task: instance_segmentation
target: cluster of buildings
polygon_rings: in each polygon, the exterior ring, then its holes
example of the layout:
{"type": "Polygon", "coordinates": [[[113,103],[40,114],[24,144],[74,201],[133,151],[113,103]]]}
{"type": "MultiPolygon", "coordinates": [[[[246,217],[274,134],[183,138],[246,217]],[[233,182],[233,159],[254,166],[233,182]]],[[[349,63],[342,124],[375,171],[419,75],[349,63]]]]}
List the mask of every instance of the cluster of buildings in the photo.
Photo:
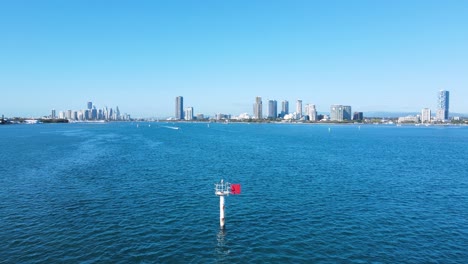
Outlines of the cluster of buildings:
{"type": "Polygon", "coordinates": [[[427,124],[435,122],[447,122],[449,119],[449,91],[444,90],[440,90],[438,93],[437,108],[434,117],[430,108],[423,108],[421,111],[421,115],[407,116],[398,118],[398,123],[420,123],[427,124]]]}
{"type": "MultiPolygon", "coordinates": [[[[268,100],[268,113],[266,117],[268,119],[300,120],[307,121],[348,121],[352,120],[361,121],[363,118],[363,113],[359,112],[351,113],[351,106],[343,105],[331,105],[330,110],[330,116],[318,114],[315,104],[306,104],[303,112],[303,104],[302,100],[296,100],[296,108],[294,112],[289,112],[289,102],[285,100],[281,102],[281,112],[278,113],[277,100],[268,100]]],[[[253,119],[264,119],[262,98],[257,96],[253,108],[253,119]]]]}
{"type": "MultiPolygon", "coordinates": [[[[355,121],[359,122],[364,120],[363,112],[352,112],[352,107],[348,105],[331,105],[329,115],[319,114],[314,104],[303,104],[302,100],[296,100],[295,111],[290,111],[289,101],[285,100],[281,101],[281,110],[278,109],[278,102],[275,100],[267,100],[267,106],[266,113],[262,110],[264,109],[262,97],[257,96],[253,105],[253,115],[245,113],[233,118],[241,120],[251,119],[262,120],[266,119],[271,120],[277,120],[277,119],[290,121],[294,120],[315,122],[322,121],[342,122],[351,121],[355,121]]],[[[409,116],[398,118],[398,122],[402,123],[407,122],[422,123],[441,122],[445,122],[449,120],[449,91],[441,90],[438,94],[437,108],[434,117],[432,114],[431,109],[427,108],[422,109],[421,115],[409,116]]],[[[204,120],[205,116],[201,114],[194,115],[194,107],[188,107],[184,108],[182,96],[177,96],[175,102],[175,120],[204,120]]],[[[225,119],[231,119],[231,115],[221,114],[216,114],[214,119],[218,120],[225,119]]]]}
{"type": "MultiPolygon", "coordinates": [[[[184,120],[188,121],[197,120],[206,120],[206,117],[202,114],[195,114],[194,111],[194,107],[190,106],[191,107],[185,107],[184,109],[184,101],[182,96],[177,96],[175,100],[175,117],[172,119],[179,120],[184,120]]],[[[223,119],[228,120],[232,118],[230,114],[226,114],[218,113],[212,118],[217,120],[221,120],[223,119]]]]}
{"type": "Polygon", "coordinates": [[[118,105],[115,110],[112,108],[105,107],[101,109],[97,109],[95,105],[91,102],[87,102],[87,109],[78,110],[74,110],[60,111],[57,116],[56,109],[52,109],[50,119],[66,119],[70,121],[126,121],[130,120],[130,115],[125,113],[126,114],[121,114],[118,105]]]}
{"type": "Polygon", "coordinates": [[[184,108],[183,97],[181,96],[177,96],[175,102],[175,119],[178,120],[185,120],[190,121],[196,119],[204,119],[204,115],[200,114],[195,118],[194,113],[194,108],[192,107],[188,107],[184,108]]]}
{"type": "MultiPolygon", "coordinates": [[[[291,121],[294,120],[310,121],[314,122],[319,121],[349,121],[354,120],[359,121],[363,120],[363,112],[351,112],[351,106],[343,105],[332,105],[330,108],[330,116],[318,114],[315,104],[306,104],[304,108],[303,105],[302,100],[297,100],[296,105],[296,111],[290,113],[289,106],[289,102],[285,100],[281,102],[281,111],[278,113],[278,105],[276,100],[268,100],[268,106],[266,115],[264,115],[262,97],[256,97],[253,107],[253,116],[245,113],[233,118],[241,120],[252,119],[261,120],[265,119],[274,120],[278,119],[291,121]]],[[[184,101],[182,96],[177,96],[175,99],[175,120],[185,120],[189,121],[194,120],[204,120],[205,116],[201,114],[194,115],[194,107],[184,107],[184,101]]],[[[215,120],[228,119],[232,119],[231,115],[218,113],[214,118],[215,120]]]]}

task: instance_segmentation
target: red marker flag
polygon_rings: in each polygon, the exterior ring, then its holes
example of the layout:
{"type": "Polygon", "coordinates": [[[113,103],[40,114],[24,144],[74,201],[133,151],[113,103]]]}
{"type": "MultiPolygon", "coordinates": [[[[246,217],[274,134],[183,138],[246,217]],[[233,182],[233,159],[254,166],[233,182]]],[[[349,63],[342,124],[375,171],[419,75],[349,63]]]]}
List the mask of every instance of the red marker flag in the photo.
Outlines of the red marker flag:
{"type": "Polygon", "coordinates": [[[233,194],[240,194],[241,192],[241,188],[240,184],[231,184],[231,189],[230,193],[233,194]]]}

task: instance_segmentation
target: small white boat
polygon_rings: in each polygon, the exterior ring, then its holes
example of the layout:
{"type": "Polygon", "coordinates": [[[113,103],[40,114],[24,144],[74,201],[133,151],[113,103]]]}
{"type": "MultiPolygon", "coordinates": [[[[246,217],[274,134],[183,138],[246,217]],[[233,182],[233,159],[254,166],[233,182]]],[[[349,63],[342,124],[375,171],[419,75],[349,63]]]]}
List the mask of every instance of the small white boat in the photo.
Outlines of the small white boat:
{"type": "Polygon", "coordinates": [[[178,130],[179,128],[180,127],[170,126],[162,126],[169,129],[171,129],[178,130]]]}

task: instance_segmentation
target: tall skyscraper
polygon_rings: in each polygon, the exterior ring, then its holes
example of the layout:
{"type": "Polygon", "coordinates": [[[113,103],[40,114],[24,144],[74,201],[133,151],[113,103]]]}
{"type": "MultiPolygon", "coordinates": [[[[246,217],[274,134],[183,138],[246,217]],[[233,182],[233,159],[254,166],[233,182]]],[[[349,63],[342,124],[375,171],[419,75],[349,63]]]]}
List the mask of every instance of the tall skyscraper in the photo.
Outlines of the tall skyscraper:
{"type": "Polygon", "coordinates": [[[121,119],[119,107],[117,105],[116,107],[115,116],[115,120],[120,120],[121,119]]]}
{"type": "Polygon", "coordinates": [[[430,123],[431,121],[431,110],[428,108],[423,108],[421,112],[421,122],[424,123],[430,123]]]}
{"type": "Polygon", "coordinates": [[[193,120],[193,107],[187,107],[185,110],[185,115],[184,113],[185,119],[185,120],[189,120],[187,121],[193,120]]]}
{"type": "Polygon", "coordinates": [[[289,114],[289,102],[287,100],[283,100],[285,101],[282,101],[282,106],[281,117],[283,117],[288,114],[289,114]]]}
{"type": "Polygon", "coordinates": [[[182,96],[178,96],[177,98],[176,96],[175,109],[175,118],[179,120],[183,120],[184,119],[183,104],[183,98],[182,96]]]}
{"type": "Polygon", "coordinates": [[[307,104],[306,107],[306,116],[307,114],[309,116],[309,120],[312,121],[317,121],[317,115],[316,106],[312,104],[307,104]]]}
{"type": "Polygon", "coordinates": [[[87,102],[87,109],[90,110],[92,109],[92,102],[87,102]]]}
{"type": "Polygon", "coordinates": [[[93,109],[91,111],[91,119],[96,120],[98,119],[98,112],[95,105],[94,107],[93,105],[93,109]]]}
{"type": "Polygon", "coordinates": [[[254,105],[254,118],[257,119],[261,119],[263,118],[262,109],[263,108],[262,103],[262,98],[260,97],[256,97],[256,101],[254,105]]]}
{"type": "Polygon", "coordinates": [[[302,100],[297,100],[296,106],[296,110],[297,116],[298,118],[302,118],[302,100]]]}
{"type": "Polygon", "coordinates": [[[440,90],[438,94],[438,103],[436,115],[436,119],[440,121],[447,120],[449,119],[449,91],[444,90],[440,90]]]}
{"type": "Polygon", "coordinates": [[[103,110],[103,119],[105,120],[109,120],[109,108],[108,110],[107,105],[103,110]]]}
{"type": "Polygon", "coordinates": [[[54,109],[52,109],[51,116],[52,119],[55,119],[56,117],[56,110],[54,109]]]}
{"type": "Polygon", "coordinates": [[[276,119],[277,117],[277,101],[275,100],[269,100],[268,105],[268,118],[272,118],[276,119]]]}

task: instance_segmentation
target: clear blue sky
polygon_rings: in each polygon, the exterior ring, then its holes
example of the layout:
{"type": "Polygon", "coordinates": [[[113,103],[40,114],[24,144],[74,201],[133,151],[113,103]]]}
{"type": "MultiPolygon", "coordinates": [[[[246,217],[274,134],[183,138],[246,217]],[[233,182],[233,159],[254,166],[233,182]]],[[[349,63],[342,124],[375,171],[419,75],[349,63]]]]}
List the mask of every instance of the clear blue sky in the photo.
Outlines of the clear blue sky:
{"type": "Polygon", "coordinates": [[[174,97],[184,95],[185,106],[193,106],[196,113],[214,114],[220,112],[236,115],[245,112],[251,113],[255,95],[265,99],[290,100],[290,108],[294,108],[297,99],[316,104],[319,112],[328,112],[330,104],[350,104],[354,111],[418,111],[425,106],[435,110],[438,90],[445,89],[451,92],[451,112],[468,113],[468,1],[358,1],[297,1],[291,0],[237,1],[126,1],[72,0],[42,1],[2,0],[0,4],[0,113],[9,116],[37,116],[50,114],[50,110],[84,109],[89,99],[99,106],[119,107],[124,112],[143,117],[162,117],[174,115],[174,97]]]}

